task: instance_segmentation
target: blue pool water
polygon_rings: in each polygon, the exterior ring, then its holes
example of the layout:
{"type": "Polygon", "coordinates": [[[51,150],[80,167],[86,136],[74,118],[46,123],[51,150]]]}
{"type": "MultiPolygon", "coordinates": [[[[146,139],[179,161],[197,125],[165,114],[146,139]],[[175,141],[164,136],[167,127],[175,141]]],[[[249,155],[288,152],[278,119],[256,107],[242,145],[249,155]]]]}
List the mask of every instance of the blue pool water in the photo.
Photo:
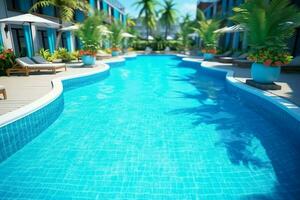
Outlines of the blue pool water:
{"type": "Polygon", "coordinates": [[[73,89],[64,93],[65,108],[59,118],[45,131],[19,151],[0,164],[0,199],[97,199],[101,200],[120,199],[137,199],[141,200],[160,199],[180,200],[189,199],[231,199],[257,199],[261,200],[282,199],[296,199],[300,192],[300,150],[288,136],[272,122],[265,119],[246,105],[250,102],[242,102],[235,96],[226,92],[226,84],[222,78],[216,78],[200,68],[199,64],[185,63],[174,56],[140,56],[135,59],[130,59],[124,64],[113,64],[109,77],[105,80],[73,89]]]}

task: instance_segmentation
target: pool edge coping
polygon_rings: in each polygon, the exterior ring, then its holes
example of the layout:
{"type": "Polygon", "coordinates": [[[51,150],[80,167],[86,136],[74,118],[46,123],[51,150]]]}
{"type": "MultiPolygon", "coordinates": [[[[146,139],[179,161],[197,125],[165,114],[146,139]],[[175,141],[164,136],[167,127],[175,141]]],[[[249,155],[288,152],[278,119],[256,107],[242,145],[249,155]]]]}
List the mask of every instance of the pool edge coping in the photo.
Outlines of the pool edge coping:
{"type": "Polygon", "coordinates": [[[233,70],[225,69],[220,66],[220,68],[215,68],[216,65],[213,66],[207,65],[208,62],[197,59],[185,57],[181,57],[183,61],[191,62],[195,62],[201,64],[201,67],[203,67],[207,69],[222,72],[226,73],[225,74],[225,78],[228,83],[245,91],[252,94],[257,96],[275,105],[280,109],[284,110],[286,112],[294,118],[300,123],[300,107],[284,98],[281,97],[267,91],[263,91],[253,87],[249,86],[242,82],[238,80],[234,77],[234,72],[233,70]]]}

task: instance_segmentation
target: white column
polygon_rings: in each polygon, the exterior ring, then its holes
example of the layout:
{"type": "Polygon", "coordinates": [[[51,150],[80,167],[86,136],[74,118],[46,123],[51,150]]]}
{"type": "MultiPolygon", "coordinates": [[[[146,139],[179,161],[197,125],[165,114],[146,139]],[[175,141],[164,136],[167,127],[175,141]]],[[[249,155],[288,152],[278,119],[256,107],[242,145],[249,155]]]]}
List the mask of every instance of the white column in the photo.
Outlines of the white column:
{"type": "Polygon", "coordinates": [[[0,26],[3,42],[4,48],[9,49],[13,49],[13,43],[11,29],[9,24],[8,26],[8,32],[5,32],[4,28],[5,26],[5,24],[0,24],[0,26]]]}
{"type": "Polygon", "coordinates": [[[37,31],[37,27],[33,25],[31,27],[32,34],[32,38],[33,42],[34,53],[38,53],[40,49],[39,39],[38,38],[37,31]]]}

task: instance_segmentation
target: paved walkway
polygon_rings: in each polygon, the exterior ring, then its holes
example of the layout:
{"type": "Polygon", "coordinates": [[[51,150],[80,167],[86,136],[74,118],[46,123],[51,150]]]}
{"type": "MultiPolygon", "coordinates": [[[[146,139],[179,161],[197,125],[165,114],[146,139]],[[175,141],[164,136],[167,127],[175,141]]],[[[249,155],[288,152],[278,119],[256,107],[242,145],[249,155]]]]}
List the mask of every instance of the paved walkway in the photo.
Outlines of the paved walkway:
{"type": "Polygon", "coordinates": [[[36,74],[32,73],[30,76],[18,75],[17,76],[13,75],[9,77],[0,77],[0,85],[4,85],[6,89],[8,98],[7,100],[3,100],[2,96],[0,94],[0,116],[6,113],[17,109],[34,101],[48,93],[52,88],[51,82],[54,78],[73,75],[85,73],[100,70],[98,69],[104,66],[100,64],[98,66],[93,68],[89,67],[68,67],[67,71],[59,71],[55,74],[45,72],[37,73],[36,74]]]}
{"type": "MultiPolygon", "coordinates": [[[[300,73],[288,73],[282,72],[279,79],[276,83],[276,84],[281,85],[282,89],[280,90],[269,90],[268,92],[272,93],[278,96],[282,97],[299,106],[300,106],[300,73]]],[[[241,68],[233,66],[230,64],[223,64],[216,62],[210,62],[211,67],[227,69],[234,71],[234,77],[240,81],[244,82],[245,83],[247,79],[251,78],[251,74],[250,69],[246,68],[241,68]]]]}
{"type": "MultiPolygon", "coordinates": [[[[80,67],[68,67],[68,71],[64,72],[64,71],[53,74],[42,73],[38,74],[33,74],[27,77],[26,76],[22,76],[0,77],[0,85],[4,85],[6,87],[8,98],[7,100],[0,100],[0,115],[1,115],[19,108],[32,102],[36,100],[46,94],[52,89],[51,80],[57,77],[67,76],[77,74],[100,70],[98,69],[102,67],[101,64],[97,67],[92,68],[80,67]]],[[[280,78],[277,83],[281,85],[282,89],[278,91],[269,91],[277,95],[285,98],[297,105],[300,105],[300,73],[296,74],[288,74],[282,73],[280,78]]],[[[246,79],[250,77],[250,70],[241,68],[234,67],[230,64],[223,64],[214,62],[210,62],[211,67],[218,67],[228,69],[235,71],[235,77],[239,80],[245,82],[246,79]]]]}

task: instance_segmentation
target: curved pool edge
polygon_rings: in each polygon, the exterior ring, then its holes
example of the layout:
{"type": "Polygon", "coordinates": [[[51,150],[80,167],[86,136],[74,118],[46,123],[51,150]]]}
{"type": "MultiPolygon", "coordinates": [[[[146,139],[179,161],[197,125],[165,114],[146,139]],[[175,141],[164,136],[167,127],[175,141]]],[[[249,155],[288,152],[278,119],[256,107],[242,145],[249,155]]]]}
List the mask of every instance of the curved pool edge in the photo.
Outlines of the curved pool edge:
{"type": "Polygon", "coordinates": [[[128,58],[133,58],[138,55],[131,55],[129,56],[125,56],[112,60],[101,61],[96,63],[98,65],[102,65],[101,68],[91,72],[85,72],[74,75],[72,75],[55,78],[51,81],[52,87],[51,91],[35,101],[13,111],[0,116],[0,163],[4,161],[21,149],[28,143],[30,142],[52,124],[53,124],[63,111],[64,105],[64,99],[63,94],[67,88],[70,81],[71,84],[76,83],[76,80],[86,80],[95,76],[97,79],[103,75],[109,74],[110,66],[107,64],[124,62],[128,58]]]}
{"type": "Polygon", "coordinates": [[[57,99],[63,92],[63,81],[73,79],[90,76],[96,74],[109,70],[109,66],[103,63],[103,68],[99,69],[99,71],[97,71],[85,73],[73,75],[63,77],[55,78],[51,81],[52,87],[51,91],[45,95],[38,99],[22,107],[5,114],[0,116],[0,128],[6,125],[14,122],[25,117],[38,110],[48,105],[57,99]]]}
{"type": "MultiPolygon", "coordinates": [[[[234,77],[234,71],[221,68],[223,67],[217,68],[213,67],[206,62],[198,59],[188,58],[182,58],[183,61],[200,63],[202,68],[208,70],[215,72],[219,72],[224,74],[227,86],[231,87],[229,89],[236,93],[238,91],[239,93],[244,92],[243,96],[244,95],[253,95],[254,97],[258,97],[253,104],[259,104],[259,106],[263,106],[271,112],[274,107],[282,111],[278,114],[273,110],[272,114],[277,115],[272,117],[277,117],[277,120],[283,120],[283,123],[289,123],[288,120],[289,119],[287,115],[279,115],[285,113],[292,117],[295,121],[295,124],[292,125],[292,128],[296,128],[298,129],[293,131],[300,133],[300,107],[289,101],[288,100],[271,93],[267,91],[263,91],[247,85],[244,83],[238,80],[234,77]],[[256,102],[260,99],[263,102],[258,103],[256,102]],[[269,104],[270,108],[267,108],[266,102],[269,104]]],[[[297,135],[297,138],[300,139],[300,135],[297,135]]]]}
{"type": "Polygon", "coordinates": [[[55,78],[51,81],[52,87],[51,91],[45,95],[34,101],[22,107],[12,111],[0,116],[0,128],[6,125],[14,122],[25,117],[38,110],[48,105],[60,96],[63,92],[63,81],[79,78],[86,77],[93,75],[102,73],[106,71],[109,71],[110,68],[108,64],[111,63],[119,62],[123,62],[128,58],[134,58],[138,55],[137,54],[134,54],[130,55],[124,55],[112,60],[107,60],[99,62],[96,64],[103,65],[103,68],[99,69],[99,71],[87,72],[79,74],[55,78]]]}

